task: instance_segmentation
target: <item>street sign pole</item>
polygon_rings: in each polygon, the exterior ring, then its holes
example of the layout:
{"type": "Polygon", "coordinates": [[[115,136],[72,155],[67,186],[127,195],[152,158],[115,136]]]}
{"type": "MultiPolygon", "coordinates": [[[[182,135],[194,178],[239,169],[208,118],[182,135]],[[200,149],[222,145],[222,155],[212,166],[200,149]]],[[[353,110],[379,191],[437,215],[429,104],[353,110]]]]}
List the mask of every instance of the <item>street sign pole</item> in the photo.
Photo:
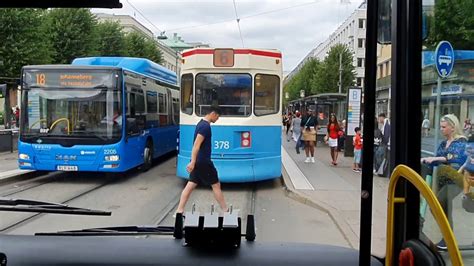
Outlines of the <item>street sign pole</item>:
{"type": "Polygon", "coordinates": [[[435,119],[433,124],[435,128],[435,133],[434,131],[435,136],[434,141],[434,154],[436,154],[437,150],[437,144],[439,140],[439,130],[440,126],[439,125],[441,109],[441,96],[442,84],[442,80],[440,76],[438,76],[437,81],[437,91],[436,104],[436,108],[435,119]]]}
{"type": "Polygon", "coordinates": [[[441,111],[441,105],[442,83],[442,79],[448,77],[451,73],[453,69],[455,59],[454,50],[451,44],[447,41],[441,41],[437,46],[435,53],[435,66],[438,74],[437,85],[436,111],[435,116],[435,120],[433,124],[435,127],[434,152],[436,155],[439,138],[439,127],[441,111]]]}

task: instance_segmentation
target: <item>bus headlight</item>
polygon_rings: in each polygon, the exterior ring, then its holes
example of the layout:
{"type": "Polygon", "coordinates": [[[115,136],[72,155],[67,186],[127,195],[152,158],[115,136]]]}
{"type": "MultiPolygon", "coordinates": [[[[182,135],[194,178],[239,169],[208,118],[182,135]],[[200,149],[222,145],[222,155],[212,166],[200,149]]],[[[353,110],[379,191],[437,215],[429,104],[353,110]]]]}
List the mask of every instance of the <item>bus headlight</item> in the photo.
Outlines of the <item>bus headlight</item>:
{"type": "Polygon", "coordinates": [[[29,155],[25,154],[19,154],[19,159],[25,160],[29,160],[30,159],[29,155]]]}
{"type": "Polygon", "coordinates": [[[105,161],[119,161],[120,157],[119,159],[119,155],[111,155],[109,156],[105,156],[105,161]]]}

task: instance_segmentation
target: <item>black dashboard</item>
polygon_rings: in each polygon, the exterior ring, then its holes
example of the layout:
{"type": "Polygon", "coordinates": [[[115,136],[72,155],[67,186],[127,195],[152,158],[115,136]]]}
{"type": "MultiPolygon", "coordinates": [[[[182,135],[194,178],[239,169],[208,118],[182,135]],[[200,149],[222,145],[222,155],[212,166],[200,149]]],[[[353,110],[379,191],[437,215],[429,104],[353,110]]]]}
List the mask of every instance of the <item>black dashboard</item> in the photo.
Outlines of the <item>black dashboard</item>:
{"type": "MultiPolygon", "coordinates": [[[[161,236],[40,236],[0,235],[0,253],[6,256],[6,265],[158,265],[311,265],[359,265],[358,260],[359,252],[353,249],[326,245],[314,244],[255,242],[249,242],[243,241],[240,248],[204,248],[183,246],[184,241],[161,236]]],[[[373,258],[372,265],[383,265],[378,259],[373,258]]]]}

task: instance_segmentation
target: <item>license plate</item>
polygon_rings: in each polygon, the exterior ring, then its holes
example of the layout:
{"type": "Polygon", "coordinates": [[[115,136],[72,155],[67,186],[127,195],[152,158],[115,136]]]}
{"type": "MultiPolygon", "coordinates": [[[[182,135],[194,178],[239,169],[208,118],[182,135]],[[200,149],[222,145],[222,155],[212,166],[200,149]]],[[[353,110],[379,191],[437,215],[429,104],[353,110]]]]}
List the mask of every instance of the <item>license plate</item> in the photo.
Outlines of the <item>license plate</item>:
{"type": "Polygon", "coordinates": [[[58,167],[57,165],[57,170],[62,171],[78,171],[78,167],[77,166],[65,165],[59,165],[58,167]]]}

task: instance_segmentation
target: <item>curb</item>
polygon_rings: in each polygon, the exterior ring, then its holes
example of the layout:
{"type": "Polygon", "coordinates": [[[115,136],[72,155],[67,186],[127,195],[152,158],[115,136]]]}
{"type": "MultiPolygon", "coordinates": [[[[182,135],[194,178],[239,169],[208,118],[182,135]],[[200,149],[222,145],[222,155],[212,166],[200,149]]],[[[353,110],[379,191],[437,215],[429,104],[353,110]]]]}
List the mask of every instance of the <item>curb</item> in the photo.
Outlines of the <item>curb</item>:
{"type": "Polygon", "coordinates": [[[339,230],[344,238],[348,243],[350,247],[356,249],[359,245],[359,238],[354,232],[344,218],[339,212],[338,210],[320,201],[312,199],[304,194],[298,192],[291,187],[291,182],[284,166],[282,164],[282,176],[283,186],[285,191],[285,195],[290,198],[303,204],[327,213],[336,226],[339,230]]]}
{"type": "Polygon", "coordinates": [[[31,170],[27,170],[13,169],[15,170],[6,171],[2,173],[0,173],[0,184],[4,184],[12,181],[16,179],[24,179],[31,178],[44,174],[44,172],[40,171],[31,170]]]}

